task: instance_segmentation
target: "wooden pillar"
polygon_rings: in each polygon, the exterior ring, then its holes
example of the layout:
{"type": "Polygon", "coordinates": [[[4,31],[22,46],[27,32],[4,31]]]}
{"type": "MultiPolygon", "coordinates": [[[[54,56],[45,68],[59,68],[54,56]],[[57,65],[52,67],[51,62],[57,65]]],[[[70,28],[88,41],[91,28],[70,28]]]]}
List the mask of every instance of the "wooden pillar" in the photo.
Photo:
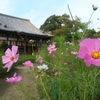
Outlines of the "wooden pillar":
{"type": "Polygon", "coordinates": [[[26,45],[27,41],[27,35],[25,35],[24,40],[24,53],[26,54],[27,53],[26,51],[27,43],[26,45]]]}
{"type": "Polygon", "coordinates": [[[9,35],[6,35],[7,39],[6,42],[7,40],[7,45],[10,45],[8,44],[9,42],[9,35]]]}
{"type": "Polygon", "coordinates": [[[7,41],[9,41],[9,35],[5,35],[7,36],[7,41]]]}
{"type": "Polygon", "coordinates": [[[26,40],[24,40],[24,52],[26,55],[26,40]]]}

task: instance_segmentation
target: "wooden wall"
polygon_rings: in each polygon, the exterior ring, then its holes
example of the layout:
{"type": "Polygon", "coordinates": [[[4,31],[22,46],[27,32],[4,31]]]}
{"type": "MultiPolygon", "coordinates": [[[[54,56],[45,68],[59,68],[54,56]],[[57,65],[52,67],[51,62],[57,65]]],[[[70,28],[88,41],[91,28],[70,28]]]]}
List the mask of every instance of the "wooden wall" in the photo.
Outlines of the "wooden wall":
{"type": "MultiPolygon", "coordinates": [[[[21,53],[25,52],[23,53],[27,53],[31,54],[32,52],[32,44],[29,43],[29,41],[24,41],[20,39],[10,37],[6,38],[8,37],[1,37],[0,35],[0,43],[5,42],[8,44],[8,47],[12,47],[10,46],[15,45],[19,47],[19,52],[21,53]],[[25,49],[26,49],[26,50],[25,51],[25,49]]],[[[41,43],[40,42],[35,40],[34,45],[33,43],[34,49],[34,51],[37,52],[39,47],[40,49],[41,47],[41,43]]]]}

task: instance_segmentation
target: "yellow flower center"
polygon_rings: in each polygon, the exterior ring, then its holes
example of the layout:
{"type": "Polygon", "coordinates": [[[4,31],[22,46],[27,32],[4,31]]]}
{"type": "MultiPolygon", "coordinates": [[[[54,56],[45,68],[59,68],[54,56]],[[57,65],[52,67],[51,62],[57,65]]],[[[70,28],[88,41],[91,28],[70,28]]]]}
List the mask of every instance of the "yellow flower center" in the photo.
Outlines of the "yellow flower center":
{"type": "Polygon", "coordinates": [[[10,56],[10,60],[13,61],[14,59],[14,57],[12,56],[10,56]]]}
{"type": "Polygon", "coordinates": [[[100,52],[96,51],[92,52],[92,57],[95,59],[99,59],[100,57],[100,52]]]}
{"type": "Polygon", "coordinates": [[[27,62],[26,64],[27,68],[29,65],[27,62]]]}
{"type": "Polygon", "coordinates": [[[29,65],[30,64],[26,64],[27,68],[29,65]]]}

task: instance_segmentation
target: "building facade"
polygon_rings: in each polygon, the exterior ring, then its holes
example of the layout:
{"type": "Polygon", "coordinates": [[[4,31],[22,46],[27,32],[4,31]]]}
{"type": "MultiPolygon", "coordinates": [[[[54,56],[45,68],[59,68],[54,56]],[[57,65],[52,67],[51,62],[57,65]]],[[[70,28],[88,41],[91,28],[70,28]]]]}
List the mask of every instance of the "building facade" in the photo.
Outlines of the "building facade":
{"type": "Polygon", "coordinates": [[[53,37],[49,35],[43,33],[33,25],[30,21],[31,20],[15,17],[3,14],[0,14],[0,43],[5,42],[7,43],[9,48],[13,45],[17,45],[19,49],[19,52],[22,53],[31,53],[32,51],[32,44],[29,43],[29,40],[32,39],[34,40],[34,45],[33,43],[34,51],[38,52],[37,51],[42,48],[41,47],[42,43],[44,43],[49,39],[53,37]]]}

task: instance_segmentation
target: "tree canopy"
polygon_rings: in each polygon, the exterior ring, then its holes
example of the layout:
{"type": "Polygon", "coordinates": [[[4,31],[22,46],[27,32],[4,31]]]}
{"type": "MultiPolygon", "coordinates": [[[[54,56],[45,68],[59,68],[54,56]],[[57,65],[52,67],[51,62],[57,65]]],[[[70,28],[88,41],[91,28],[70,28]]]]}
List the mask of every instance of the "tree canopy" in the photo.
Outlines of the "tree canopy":
{"type": "Polygon", "coordinates": [[[76,16],[75,15],[75,19],[73,20],[71,20],[70,16],[66,14],[62,14],[64,15],[53,15],[46,19],[46,20],[43,25],[40,26],[40,29],[45,32],[49,32],[55,36],[59,36],[64,35],[67,39],[71,39],[72,38],[72,34],[75,34],[73,35],[77,38],[76,39],[80,37],[81,35],[79,34],[82,34],[82,31],[83,33],[85,28],[86,31],[85,32],[89,32],[88,36],[87,37],[91,36],[92,37],[95,32],[95,30],[88,29],[88,24],[90,23],[85,23],[81,22],[81,19],[76,16]],[[92,31],[93,34],[91,34],[92,31]]]}

